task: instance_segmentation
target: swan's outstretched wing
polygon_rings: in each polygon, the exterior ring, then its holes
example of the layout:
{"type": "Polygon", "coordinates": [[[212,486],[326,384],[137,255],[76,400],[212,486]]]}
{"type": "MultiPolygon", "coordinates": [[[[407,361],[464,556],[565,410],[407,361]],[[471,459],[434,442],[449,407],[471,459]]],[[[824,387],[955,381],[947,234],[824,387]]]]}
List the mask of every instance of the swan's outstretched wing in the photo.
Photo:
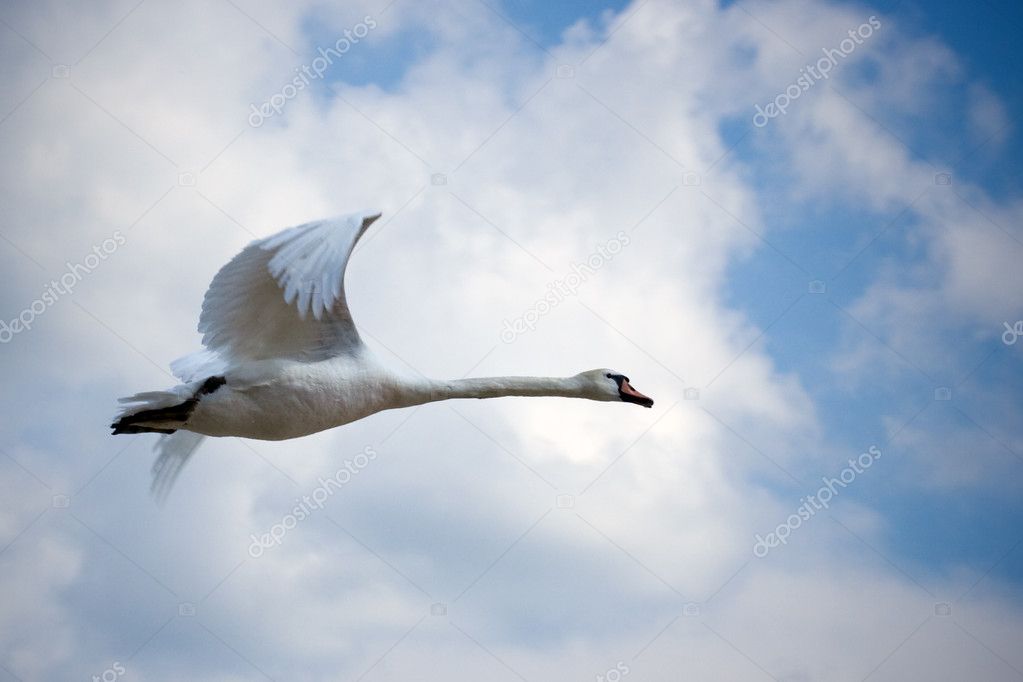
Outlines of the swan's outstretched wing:
{"type": "Polygon", "coordinates": [[[381,214],[373,212],[360,212],[289,228],[275,235],[253,242],[218,272],[205,296],[198,329],[203,335],[203,343],[210,352],[230,363],[271,358],[287,358],[312,361],[356,351],[362,344],[349,311],[344,295],[344,275],[348,260],[357,241],[368,227],[381,214]]]}

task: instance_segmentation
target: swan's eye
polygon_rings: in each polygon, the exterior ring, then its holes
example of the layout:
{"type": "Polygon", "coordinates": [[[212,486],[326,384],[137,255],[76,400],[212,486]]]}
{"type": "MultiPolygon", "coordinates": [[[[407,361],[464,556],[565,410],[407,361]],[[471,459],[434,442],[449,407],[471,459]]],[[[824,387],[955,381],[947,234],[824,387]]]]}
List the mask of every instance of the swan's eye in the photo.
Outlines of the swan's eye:
{"type": "Polygon", "coordinates": [[[610,373],[605,374],[606,378],[612,378],[612,374],[610,373]]]}

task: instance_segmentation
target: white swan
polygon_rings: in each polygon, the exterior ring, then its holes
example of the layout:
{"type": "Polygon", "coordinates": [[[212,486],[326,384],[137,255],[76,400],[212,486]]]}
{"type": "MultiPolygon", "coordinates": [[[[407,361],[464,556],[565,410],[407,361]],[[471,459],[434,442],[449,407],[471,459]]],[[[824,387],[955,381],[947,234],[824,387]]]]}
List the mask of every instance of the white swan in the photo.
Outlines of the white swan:
{"type": "Polygon", "coordinates": [[[205,296],[198,326],[205,349],[171,362],[171,371],[182,383],[168,390],[141,393],[119,400],[126,405],[111,426],[115,435],[154,432],[165,434],[157,445],[159,456],[153,467],[153,490],[161,499],[204,436],[233,436],[269,440],[296,438],[355,421],[379,411],[456,398],[490,398],[506,396],[556,396],[627,402],[652,408],[653,400],[632,388],[626,375],[601,368],[566,377],[497,377],[440,381],[399,374],[380,363],[361,341],[344,296],[344,274],[350,254],[359,238],[381,214],[361,212],[290,228],[250,244],[216,274],[205,296]]]}

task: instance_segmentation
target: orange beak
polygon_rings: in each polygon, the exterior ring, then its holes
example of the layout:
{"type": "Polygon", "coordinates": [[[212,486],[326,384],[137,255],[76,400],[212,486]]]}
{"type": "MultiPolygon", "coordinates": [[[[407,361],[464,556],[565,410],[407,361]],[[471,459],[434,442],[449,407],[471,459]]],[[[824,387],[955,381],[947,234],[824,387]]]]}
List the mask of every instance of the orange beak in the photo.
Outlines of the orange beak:
{"type": "Polygon", "coordinates": [[[652,408],[654,401],[649,397],[643,394],[632,387],[626,378],[621,383],[619,391],[622,401],[635,403],[648,408],[652,408]]]}

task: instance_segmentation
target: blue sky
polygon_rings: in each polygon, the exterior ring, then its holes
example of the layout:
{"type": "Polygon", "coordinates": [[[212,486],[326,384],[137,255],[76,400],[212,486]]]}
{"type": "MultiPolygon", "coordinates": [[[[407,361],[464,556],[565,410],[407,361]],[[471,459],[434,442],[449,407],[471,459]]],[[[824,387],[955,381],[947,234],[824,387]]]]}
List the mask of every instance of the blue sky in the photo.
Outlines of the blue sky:
{"type": "Polygon", "coordinates": [[[346,3],[10,4],[0,8],[3,172],[0,319],[9,323],[42,298],[48,283],[116,237],[115,248],[0,347],[6,386],[0,457],[0,679],[411,679],[426,669],[453,679],[585,679],[625,665],[634,679],[866,679],[1018,679],[1023,666],[1023,505],[1022,343],[1003,342],[1004,325],[1023,320],[1020,34],[1023,12],[1014,2],[594,2],[354,0],[346,3]],[[148,496],[153,437],[111,437],[106,427],[118,396],[166,386],[168,362],[197,348],[196,319],[209,278],[249,240],[310,219],[369,206],[385,213],[348,268],[347,297],[366,340],[385,361],[429,376],[563,374],[609,365],[658,401],[653,411],[567,400],[461,401],[381,414],[324,434],[278,443],[215,438],[204,444],[163,509],[148,496]],[[279,544],[254,557],[250,540],[282,521],[299,497],[367,446],[381,455],[279,544]],[[535,309],[550,285],[624,230],[631,241],[529,330],[509,342],[500,331],[535,309]],[[805,67],[873,18],[879,27],[765,125],[754,124],[755,107],[775,102],[805,67]],[[308,88],[286,93],[293,74],[369,16],[375,26],[308,88]],[[802,500],[872,446],[882,455],[838,493],[830,508],[800,521],[802,500]],[[762,557],[754,542],[788,525],[791,537],[762,557]],[[253,126],[251,112],[278,98],[279,110],[253,126]]]}
{"type": "MultiPolygon", "coordinates": [[[[851,447],[884,431],[879,420],[892,411],[910,415],[931,400],[933,388],[955,385],[983,361],[974,377],[975,389],[996,382],[1017,393],[1021,387],[1019,358],[995,336],[976,337],[976,329],[960,327],[949,333],[935,333],[930,342],[954,348],[954,364],[930,368],[926,377],[905,362],[898,375],[877,379],[855,391],[836,391],[826,362],[816,361],[827,357],[849,319],[828,303],[806,297],[789,310],[788,305],[805,291],[805,276],[767,247],[735,267],[730,289],[731,300],[761,325],[772,325],[764,343],[781,365],[799,373],[819,404],[832,407],[822,413],[831,431],[851,447]]],[[[911,571],[940,572],[949,570],[964,559],[992,565],[991,571],[1017,583],[1023,576],[1023,554],[1014,551],[1023,514],[1013,494],[991,490],[957,494],[953,505],[946,491],[893,490],[881,485],[860,487],[852,494],[885,513],[891,524],[890,548],[911,571]]],[[[797,214],[786,204],[768,222],[773,245],[816,277],[830,281],[828,296],[842,306],[857,298],[887,260],[906,265],[919,258],[901,232],[908,220],[894,212],[873,212],[851,202],[807,202],[797,214]],[[865,245],[866,240],[887,229],[875,242],[865,245]],[[841,276],[832,282],[831,272],[841,276]]],[[[1013,122],[1023,113],[1019,79],[1012,77],[1022,67],[1020,54],[1011,47],[1023,16],[1016,3],[931,3],[893,2],[874,5],[912,26],[911,32],[938,36],[960,56],[969,79],[987,83],[999,94],[1013,122]]],[[[965,83],[944,86],[941,107],[903,119],[878,114],[879,135],[909,148],[914,155],[971,182],[980,183],[995,196],[1018,196],[1021,172],[1019,135],[1013,132],[995,153],[978,153],[985,143],[964,141],[962,126],[966,104],[965,83]]],[[[936,418],[952,420],[975,432],[978,450],[1000,449],[1019,459],[1019,448],[996,442],[967,416],[948,409],[936,418]]],[[[772,162],[741,142],[735,153],[769,178],[772,162]]],[[[767,197],[779,190],[769,179],[762,191],[767,197]]],[[[961,449],[954,456],[970,458],[979,454],[971,449],[961,449]]]]}

